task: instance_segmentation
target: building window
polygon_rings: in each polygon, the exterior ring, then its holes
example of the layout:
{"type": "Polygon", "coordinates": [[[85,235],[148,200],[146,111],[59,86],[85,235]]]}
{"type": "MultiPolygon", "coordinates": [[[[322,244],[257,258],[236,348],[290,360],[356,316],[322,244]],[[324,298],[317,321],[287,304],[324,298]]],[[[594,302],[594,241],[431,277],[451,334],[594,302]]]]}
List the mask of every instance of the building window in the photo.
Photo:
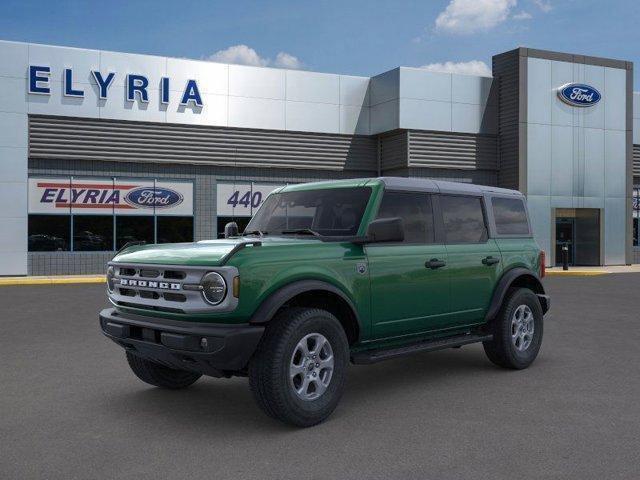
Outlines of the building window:
{"type": "Polygon", "coordinates": [[[113,215],[73,215],[73,251],[108,251],[113,250],[113,215]]]}
{"type": "Polygon", "coordinates": [[[193,242],[193,217],[157,217],[157,243],[168,243],[193,242]]]}
{"type": "Polygon", "coordinates": [[[638,228],[638,218],[633,218],[633,246],[638,246],[638,233],[639,235],[638,228]]]}
{"type": "Polygon", "coordinates": [[[224,229],[226,224],[231,222],[235,222],[238,226],[239,233],[242,234],[251,219],[250,217],[220,217],[220,215],[217,219],[217,234],[218,238],[224,238],[224,229]]]}
{"type": "Polygon", "coordinates": [[[33,252],[42,251],[70,251],[70,216],[66,215],[62,216],[56,215],[29,215],[28,222],[28,250],[33,252]]]}
{"type": "Polygon", "coordinates": [[[28,251],[113,251],[132,241],[143,241],[147,243],[163,242],[193,242],[193,183],[188,181],[163,181],[151,179],[51,177],[29,177],[29,230],[28,251]]]}
{"type": "Polygon", "coordinates": [[[116,216],[116,249],[119,249],[129,242],[136,242],[155,243],[154,234],[154,216],[116,216]]]}

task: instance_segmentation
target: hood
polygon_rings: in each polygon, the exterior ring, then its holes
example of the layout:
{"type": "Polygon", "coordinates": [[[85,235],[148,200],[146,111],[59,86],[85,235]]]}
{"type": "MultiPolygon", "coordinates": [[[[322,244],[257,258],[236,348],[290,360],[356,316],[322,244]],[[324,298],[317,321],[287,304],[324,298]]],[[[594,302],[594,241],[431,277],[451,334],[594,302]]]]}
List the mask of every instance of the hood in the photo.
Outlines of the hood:
{"type": "Polygon", "coordinates": [[[113,257],[113,261],[125,263],[158,264],[176,265],[211,266],[219,265],[220,261],[240,243],[255,241],[261,241],[263,247],[298,244],[319,243],[320,240],[313,238],[285,237],[266,237],[260,238],[251,235],[250,237],[213,240],[208,240],[192,243],[156,244],[132,246],[113,257]]]}

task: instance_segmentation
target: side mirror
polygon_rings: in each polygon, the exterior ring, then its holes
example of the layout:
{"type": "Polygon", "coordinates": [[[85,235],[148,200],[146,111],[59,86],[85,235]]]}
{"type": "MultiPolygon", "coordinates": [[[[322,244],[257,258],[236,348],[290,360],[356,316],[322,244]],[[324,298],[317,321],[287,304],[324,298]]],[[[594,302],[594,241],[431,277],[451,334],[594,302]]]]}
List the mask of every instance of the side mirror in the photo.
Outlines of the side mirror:
{"type": "Polygon", "coordinates": [[[239,235],[239,230],[238,226],[236,222],[230,222],[225,225],[224,230],[224,236],[225,238],[236,237],[239,235]]]}
{"type": "Polygon", "coordinates": [[[397,216],[393,218],[383,218],[374,220],[368,225],[366,236],[366,243],[393,242],[400,242],[404,241],[404,227],[403,220],[397,216]]]}

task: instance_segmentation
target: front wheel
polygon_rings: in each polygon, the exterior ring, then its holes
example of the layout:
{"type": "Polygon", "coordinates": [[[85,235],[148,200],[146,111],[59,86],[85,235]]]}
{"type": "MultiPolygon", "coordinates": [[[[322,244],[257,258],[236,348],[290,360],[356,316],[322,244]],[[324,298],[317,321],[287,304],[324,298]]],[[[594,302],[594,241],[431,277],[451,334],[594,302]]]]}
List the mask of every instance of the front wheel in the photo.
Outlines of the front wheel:
{"type": "Polygon", "coordinates": [[[271,321],[249,366],[249,378],[251,390],[258,404],[266,414],[283,422],[302,427],[308,427],[322,422],[333,412],[343,392],[349,353],[348,341],[340,322],[327,311],[309,308],[288,308],[271,321]]]}
{"type": "Polygon", "coordinates": [[[528,367],[537,357],[541,345],[543,333],[543,312],[537,296],[531,290],[524,288],[510,290],[506,295],[499,313],[490,325],[490,331],[493,335],[493,340],[483,343],[485,352],[490,361],[501,367],[515,369],[523,369],[528,367]]]}

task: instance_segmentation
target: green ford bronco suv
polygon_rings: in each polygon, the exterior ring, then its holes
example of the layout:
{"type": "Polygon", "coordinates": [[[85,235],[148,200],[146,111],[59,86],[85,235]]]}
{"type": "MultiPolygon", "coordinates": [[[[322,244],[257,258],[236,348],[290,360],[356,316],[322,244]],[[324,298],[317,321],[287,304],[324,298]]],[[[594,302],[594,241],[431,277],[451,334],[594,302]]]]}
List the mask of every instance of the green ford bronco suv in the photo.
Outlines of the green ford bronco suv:
{"type": "Polygon", "coordinates": [[[107,271],[108,296],[112,306],[99,314],[102,332],[125,349],[131,370],[147,384],[174,389],[187,387],[204,375],[216,377],[247,376],[257,403],[268,415],[294,425],[310,426],[325,420],[335,408],[344,389],[348,363],[367,364],[411,354],[481,342],[490,361],[504,368],[524,369],[534,361],[542,344],[543,316],[550,306],[540,279],[544,274],[544,255],[532,237],[524,198],[518,191],[414,178],[376,178],[293,185],[277,189],[266,200],[240,236],[234,223],[227,225],[227,238],[185,244],[133,245],[116,254],[107,271]]]}

